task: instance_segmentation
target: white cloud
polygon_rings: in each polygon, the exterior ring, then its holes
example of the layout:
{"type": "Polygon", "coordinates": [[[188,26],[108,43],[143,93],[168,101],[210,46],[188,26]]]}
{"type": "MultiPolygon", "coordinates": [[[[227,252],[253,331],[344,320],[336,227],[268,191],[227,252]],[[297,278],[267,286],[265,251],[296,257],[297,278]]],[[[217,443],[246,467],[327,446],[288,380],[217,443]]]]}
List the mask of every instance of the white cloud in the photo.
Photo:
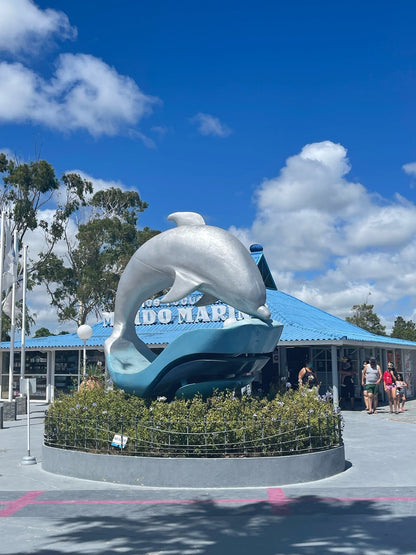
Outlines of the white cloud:
{"type": "Polygon", "coordinates": [[[266,180],[259,186],[254,199],[257,209],[256,216],[249,229],[230,229],[246,244],[257,242],[263,243],[267,258],[279,288],[309,303],[343,318],[348,315],[353,304],[362,304],[371,292],[370,302],[375,305],[375,310],[389,326],[398,314],[411,319],[416,300],[416,205],[397,194],[393,202],[370,194],[362,184],[348,181],[347,177],[350,167],[346,149],[341,145],[327,141],[307,145],[297,154],[289,158],[277,177],[266,180]],[[408,314],[403,314],[403,306],[398,304],[407,296],[409,300],[408,314]]]}
{"type": "Polygon", "coordinates": [[[207,136],[211,136],[226,137],[230,135],[232,131],[229,127],[224,124],[216,117],[209,114],[203,113],[198,113],[192,119],[191,117],[191,122],[197,125],[198,131],[201,135],[207,136]]]}
{"type": "Polygon", "coordinates": [[[128,187],[122,182],[118,180],[106,180],[99,178],[94,177],[85,172],[81,170],[76,169],[66,170],[65,174],[66,173],[73,173],[78,174],[84,179],[91,182],[93,186],[94,192],[101,190],[105,190],[111,188],[116,188],[120,189],[124,191],[131,190],[134,188],[132,187],[128,187]]]}
{"type": "Polygon", "coordinates": [[[9,64],[5,62],[0,63],[0,122],[31,122],[44,125],[64,132],[84,129],[94,136],[107,135],[114,135],[137,124],[151,109],[157,99],[153,97],[145,95],[131,78],[119,74],[102,60],[86,54],[63,54],[59,57],[55,74],[51,81],[46,81],[29,69],[18,63],[9,64]]]}
{"type": "Polygon", "coordinates": [[[416,176],[416,162],[412,162],[414,163],[408,163],[402,166],[403,170],[409,175],[416,176]]]}
{"type": "Polygon", "coordinates": [[[10,148],[4,147],[5,148],[0,148],[0,153],[2,153],[6,155],[6,157],[12,160],[16,160],[18,158],[15,152],[13,152],[10,148]]]}
{"type": "MultiPolygon", "coordinates": [[[[32,315],[35,315],[35,323],[31,329],[31,336],[39,327],[47,327],[52,333],[57,333],[62,330],[69,330],[74,331],[74,324],[71,322],[58,323],[57,313],[55,308],[50,304],[50,297],[44,285],[37,285],[32,290],[27,292],[27,304],[32,315]]],[[[25,235],[24,244],[28,244],[28,266],[31,267],[33,263],[39,259],[39,253],[45,250],[46,246],[43,230],[39,227],[25,235]]],[[[41,210],[38,217],[50,223],[51,223],[55,214],[55,210],[53,208],[41,210]]],[[[65,261],[66,248],[63,241],[59,241],[54,248],[54,254],[62,257],[65,261]]],[[[75,240],[77,229],[74,221],[70,220],[67,227],[67,235],[75,240]]]]}
{"type": "Polygon", "coordinates": [[[40,10],[32,0],[1,0],[0,5],[0,50],[7,51],[15,54],[21,51],[35,51],[40,43],[54,36],[64,39],[73,38],[76,36],[76,29],[70,25],[67,17],[63,12],[59,12],[52,9],[40,10]]]}

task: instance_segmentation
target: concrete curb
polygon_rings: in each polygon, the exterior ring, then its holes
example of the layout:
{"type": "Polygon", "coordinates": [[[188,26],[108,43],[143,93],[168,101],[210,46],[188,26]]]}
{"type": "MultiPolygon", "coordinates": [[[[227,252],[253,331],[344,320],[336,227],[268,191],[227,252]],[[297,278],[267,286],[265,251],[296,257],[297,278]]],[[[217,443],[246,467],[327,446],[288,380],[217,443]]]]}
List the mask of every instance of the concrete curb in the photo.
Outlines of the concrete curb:
{"type": "Polygon", "coordinates": [[[66,450],[43,446],[43,469],[51,473],[91,480],[151,487],[196,488],[262,487],[277,486],[315,481],[343,472],[345,468],[345,455],[343,446],[320,452],[278,457],[228,458],[164,458],[105,455],[66,450]]]}

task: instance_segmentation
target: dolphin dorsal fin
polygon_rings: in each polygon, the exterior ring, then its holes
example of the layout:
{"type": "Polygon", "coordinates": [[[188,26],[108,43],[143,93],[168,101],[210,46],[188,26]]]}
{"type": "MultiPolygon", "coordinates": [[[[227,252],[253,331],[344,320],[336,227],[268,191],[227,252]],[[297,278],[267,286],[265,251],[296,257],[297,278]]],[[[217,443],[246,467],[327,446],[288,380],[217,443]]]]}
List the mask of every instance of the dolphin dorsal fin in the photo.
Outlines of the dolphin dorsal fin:
{"type": "Polygon", "coordinates": [[[174,282],[171,288],[168,292],[161,300],[165,303],[170,302],[174,302],[183,299],[197,289],[200,284],[200,281],[197,277],[190,274],[185,275],[176,269],[174,282]]]}
{"type": "Polygon", "coordinates": [[[208,293],[206,293],[202,295],[202,296],[195,304],[197,307],[215,304],[218,300],[218,297],[215,296],[208,293]]]}
{"type": "Polygon", "coordinates": [[[176,212],[169,215],[167,219],[175,222],[177,226],[192,225],[205,225],[205,221],[201,215],[195,212],[176,212]]]}

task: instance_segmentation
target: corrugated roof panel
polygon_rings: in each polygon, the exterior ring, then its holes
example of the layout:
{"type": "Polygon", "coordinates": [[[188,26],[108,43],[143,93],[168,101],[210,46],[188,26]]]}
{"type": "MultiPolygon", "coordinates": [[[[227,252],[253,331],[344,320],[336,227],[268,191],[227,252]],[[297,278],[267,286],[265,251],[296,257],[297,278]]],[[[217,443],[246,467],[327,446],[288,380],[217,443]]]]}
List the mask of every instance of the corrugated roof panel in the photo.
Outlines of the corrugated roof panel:
{"type": "MultiPolygon", "coordinates": [[[[339,318],[310,305],[282,291],[267,289],[267,304],[274,320],[285,325],[280,340],[285,342],[346,341],[357,341],[369,343],[387,343],[391,345],[416,347],[416,342],[375,335],[339,318]]],[[[198,310],[195,304],[201,294],[196,292],[180,302],[163,304],[156,300],[148,301],[139,309],[138,316],[139,323],[136,327],[137,335],[148,345],[166,345],[185,332],[203,328],[218,328],[223,326],[221,318],[230,317],[239,312],[220,302],[198,310]]],[[[26,348],[31,349],[81,348],[84,344],[75,333],[64,335],[26,339],[26,348]]],[[[105,339],[111,335],[112,327],[101,322],[92,326],[93,334],[86,344],[90,348],[103,346],[105,339]]],[[[263,269],[268,267],[260,246],[259,250],[250,253],[258,265],[263,260],[265,265],[263,269]]],[[[2,342],[1,349],[10,349],[10,342],[2,342]]],[[[20,348],[20,341],[15,341],[16,349],[20,348]]]]}
{"type": "MultiPolygon", "coordinates": [[[[325,312],[281,291],[267,290],[267,302],[273,318],[284,325],[281,341],[290,342],[337,341],[339,340],[386,343],[416,348],[416,343],[389,337],[375,335],[337,317],[325,312]]],[[[166,304],[155,302],[156,306],[149,303],[139,309],[139,320],[143,322],[143,311],[152,311],[156,323],[136,325],[137,335],[146,343],[150,345],[164,345],[169,343],[185,332],[203,328],[218,328],[223,326],[222,321],[212,321],[214,311],[217,315],[222,312],[227,316],[234,311],[222,303],[217,303],[206,308],[210,321],[194,321],[204,313],[194,305],[199,294],[194,294],[192,298],[192,303],[171,303],[166,304]],[[192,313],[192,321],[184,321],[183,313],[180,324],[178,307],[187,310],[188,318],[192,313]],[[158,318],[159,312],[168,323],[161,323],[158,318]]],[[[49,348],[81,348],[83,343],[74,332],[71,334],[26,340],[26,347],[42,350],[49,348]]],[[[106,338],[111,335],[112,327],[100,323],[92,326],[93,332],[92,338],[86,342],[88,347],[102,347],[106,338]]],[[[10,343],[2,343],[2,348],[9,348],[10,343]]],[[[20,348],[20,341],[16,341],[16,348],[20,348]]]]}

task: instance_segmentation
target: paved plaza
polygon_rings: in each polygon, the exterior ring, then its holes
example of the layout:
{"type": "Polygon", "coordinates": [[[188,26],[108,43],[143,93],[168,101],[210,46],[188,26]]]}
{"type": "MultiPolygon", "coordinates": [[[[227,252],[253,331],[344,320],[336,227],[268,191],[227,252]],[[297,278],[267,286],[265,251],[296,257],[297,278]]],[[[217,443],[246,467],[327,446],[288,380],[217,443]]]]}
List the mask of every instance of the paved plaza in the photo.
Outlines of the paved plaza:
{"type": "Polygon", "coordinates": [[[289,554],[416,554],[416,404],[415,400],[407,403],[406,413],[390,414],[387,407],[381,407],[377,415],[369,415],[363,411],[344,411],[344,435],[347,464],[344,473],[316,482],[278,487],[226,489],[177,489],[149,488],[83,480],[50,474],[42,470],[43,404],[33,404],[31,412],[31,454],[36,457],[37,464],[28,466],[20,464],[26,453],[26,416],[19,416],[17,421],[5,422],[0,434],[0,554],[55,554],[60,553],[107,554],[118,553],[156,555],[196,554],[207,555],[259,554],[266,555],[289,554]]]}

